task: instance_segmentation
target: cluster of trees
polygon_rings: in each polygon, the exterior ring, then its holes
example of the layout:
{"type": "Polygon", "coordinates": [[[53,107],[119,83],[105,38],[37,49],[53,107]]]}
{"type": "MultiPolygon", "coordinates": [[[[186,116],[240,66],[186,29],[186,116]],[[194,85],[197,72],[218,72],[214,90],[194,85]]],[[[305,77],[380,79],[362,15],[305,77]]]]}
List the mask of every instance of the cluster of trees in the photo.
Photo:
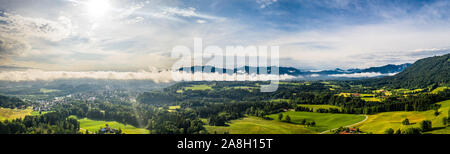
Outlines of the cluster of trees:
{"type": "MultiPolygon", "coordinates": [[[[421,134],[424,132],[432,130],[432,122],[429,120],[424,120],[420,122],[420,127],[411,127],[401,130],[403,129],[397,129],[395,132],[393,128],[389,128],[385,130],[385,134],[421,134]]],[[[404,125],[408,125],[410,124],[408,119],[406,119],[402,121],[403,126],[404,125]]]]}
{"type": "Polygon", "coordinates": [[[19,108],[25,108],[31,105],[29,104],[31,103],[25,102],[17,98],[13,97],[11,97],[0,95],[0,107],[7,108],[12,108],[10,109],[19,108]]]}
{"type": "MultiPolygon", "coordinates": [[[[329,109],[327,110],[322,109],[321,112],[337,113],[358,114],[373,114],[382,112],[399,111],[424,111],[428,110],[437,109],[441,107],[435,103],[442,101],[450,99],[450,90],[446,89],[438,94],[420,94],[412,96],[405,97],[394,97],[394,96],[386,98],[383,102],[366,102],[356,97],[343,97],[334,95],[326,94],[309,94],[301,95],[296,99],[295,103],[308,104],[325,104],[334,105],[342,107],[342,110],[329,109]]],[[[307,109],[304,107],[298,107],[297,110],[300,111],[309,111],[312,109],[307,109]]]]}
{"type": "Polygon", "coordinates": [[[134,104],[122,102],[113,103],[107,102],[101,102],[97,101],[93,103],[78,101],[68,102],[54,107],[55,111],[61,113],[66,113],[70,115],[75,115],[80,118],[87,118],[95,120],[116,121],[127,125],[132,125],[136,127],[149,129],[151,133],[164,134],[193,134],[200,133],[205,131],[203,124],[199,118],[197,113],[193,111],[185,111],[169,112],[157,106],[144,104],[134,104]]]}
{"type": "Polygon", "coordinates": [[[200,120],[195,112],[191,111],[181,111],[177,112],[159,112],[150,119],[149,119],[148,123],[149,123],[147,128],[154,134],[203,134],[207,133],[204,127],[203,128],[204,123],[200,120]]]}
{"type": "Polygon", "coordinates": [[[56,112],[53,112],[38,116],[26,116],[22,119],[7,120],[3,122],[0,122],[0,134],[75,134],[79,133],[80,124],[77,120],[72,118],[68,118],[69,115],[56,112]]]}

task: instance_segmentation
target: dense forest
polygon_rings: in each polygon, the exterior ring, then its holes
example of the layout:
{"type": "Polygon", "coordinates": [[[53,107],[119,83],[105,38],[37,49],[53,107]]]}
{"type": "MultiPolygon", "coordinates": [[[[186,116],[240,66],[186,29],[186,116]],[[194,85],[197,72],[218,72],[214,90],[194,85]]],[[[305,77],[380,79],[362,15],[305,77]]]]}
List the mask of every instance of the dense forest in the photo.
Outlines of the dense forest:
{"type": "Polygon", "coordinates": [[[57,112],[53,112],[42,115],[36,116],[26,116],[22,119],[16,119],[8,121],[8,120],[1,122],[0,120],[0,134],[75,134],[79,133],[80,124],[77,120],[72,118],[68,118],[68,114],[57,112]]]}

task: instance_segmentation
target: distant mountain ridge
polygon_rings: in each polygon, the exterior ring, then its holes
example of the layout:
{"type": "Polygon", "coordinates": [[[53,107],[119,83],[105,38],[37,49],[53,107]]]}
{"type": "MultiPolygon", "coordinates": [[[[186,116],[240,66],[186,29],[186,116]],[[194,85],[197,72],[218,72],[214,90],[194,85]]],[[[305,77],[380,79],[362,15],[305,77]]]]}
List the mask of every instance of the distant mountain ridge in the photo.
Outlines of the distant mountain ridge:
{"type": "Polygon", "coordinates": [[[373,86],[387,86],[395,88],[425,88],[431,86],[448,86],[450,83],[450,54],[445,54],[447,55],[437,56],[421,59],[412,64],[412,65],[403,71],[393,76],[380,78],[378,79],[373,79],[365,81],[360,81],[366,84],[373,86]]]}
{"type": "MultiPolygon", "coordinates": [[[[296,68],[290,67],[278,67],[279,73],[281,75],[303,76],[320,75],[324,76],[342,74],[366,73],[378,73],[382,74],[397,73],[401,72],[410,66],[411,64],[407,63],[398,65],[390,64],[384,66],[376,67],[372,67],[364,69],[350,69],[344,70],[338,68],[334,70],[312,71],[302,71],[296,68]]],[[[249,74],[251,70],[256,70],[256,74],[265,74],[260,72],[260,69],[263,73],[263,67],[254,67],[246,66],[232,69],[218,68],[211,66],[194,66],[181,68],[178,70],[192,73],[193,72],[197,72],[226,73],[230,74],[239,73],[245,73],[249,74]]],[[[268,73],[270,73],[272,69],[271,67],[266,67],[268,73]]]]}

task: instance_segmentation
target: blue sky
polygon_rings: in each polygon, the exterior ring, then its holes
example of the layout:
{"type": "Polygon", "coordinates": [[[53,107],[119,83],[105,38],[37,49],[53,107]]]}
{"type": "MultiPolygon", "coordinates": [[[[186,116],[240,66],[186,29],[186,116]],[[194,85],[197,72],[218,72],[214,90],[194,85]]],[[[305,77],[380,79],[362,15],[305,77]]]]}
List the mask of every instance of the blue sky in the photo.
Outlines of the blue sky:
{"type": "Polygon", "coordinates": [[[308,69],[361,68],[375,66],[413,62],[419,58],[450,53],[450,2],[436,0],[424,1],[402,0],[371,1],[341,0],[218,0],[211,1],[197,0],[40,0],[1,0],[0,5],[0,65],[31,68],[56,71],[132,71],[145,70],[151,67],[168,69],[176,60],[169,57],[171,49],[178,45],[192,46],[194,37],[202,38],[204,45],[216,45],[222,47],[230,45],[273,45],[280,46],[280,65],[308,69]]]}

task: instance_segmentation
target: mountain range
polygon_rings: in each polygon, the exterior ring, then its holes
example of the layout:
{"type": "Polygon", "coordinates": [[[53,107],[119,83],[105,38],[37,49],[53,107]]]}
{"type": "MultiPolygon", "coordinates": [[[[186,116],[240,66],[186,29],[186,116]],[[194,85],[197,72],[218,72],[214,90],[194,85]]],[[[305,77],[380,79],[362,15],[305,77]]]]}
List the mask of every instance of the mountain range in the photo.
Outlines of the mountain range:
{"type": "Polygon", "coordinates": [[[360,80],[361,84],[372,86],[386,86],[394,88],[426,88],[430,86],[435,86],[433,87],[442,86],[449,86],[450,76],[450,54],[446,54],[446,55],[430,57],[418,60],[410,66],[403,71],[393,76],[378,78],[374,79],[360,80]]]}
{"type": "MultiPolygon", "coordinates": [[[[379,76],[392,75],[401,72],[407,68],[412,64],[407,63],[398,65],[390,64],[383,66],[377,67],[373,67],[362,69],[346,69],[346,70],[338,68],[333,70],[311,71],[303,71],[299,69],[292,67],[274,67],[279,70],[279,74],[282,75],[300,76],[312,78],[317,78],[321,76],[324,77],[346,77],[346,75],[359,74],[364,73],[375,74],[371,76],[379,76]]],[[[191,67],[184,67],[179,69],[180,71],[191,72],[197,72],[226,73],[230,74],[239,73],[244,73],[248,74],[256,70],[256,74],[267,74],[263,72],[264,67],[254,67],[248,66],[240,67],[232,69],[219,68],[212,66],[193,66],[191,67]]],[[[272,71],[272,67],[266,67],[267,71],[265,71],[270,73],[272,71]]],[[[370,76],[360,76],[363,77],[372,77],[370,76]]],[[[352,75],[348,77],[353,77],[352,75]]]]}

